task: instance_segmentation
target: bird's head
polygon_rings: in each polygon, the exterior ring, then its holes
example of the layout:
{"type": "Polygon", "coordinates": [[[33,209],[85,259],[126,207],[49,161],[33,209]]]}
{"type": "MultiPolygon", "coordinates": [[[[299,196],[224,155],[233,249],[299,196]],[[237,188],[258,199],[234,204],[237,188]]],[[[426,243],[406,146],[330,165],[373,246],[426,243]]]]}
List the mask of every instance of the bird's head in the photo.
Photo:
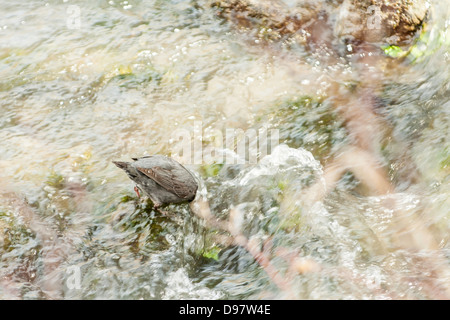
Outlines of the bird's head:
{"type": "Polygon", "coordinates": [[[134,166],[133,166],[128,162],[116,161],[112,161],[117,167],[124,170],[131,180],[132,180],[137,183],[139,183],[139,174],[134,166]]]}

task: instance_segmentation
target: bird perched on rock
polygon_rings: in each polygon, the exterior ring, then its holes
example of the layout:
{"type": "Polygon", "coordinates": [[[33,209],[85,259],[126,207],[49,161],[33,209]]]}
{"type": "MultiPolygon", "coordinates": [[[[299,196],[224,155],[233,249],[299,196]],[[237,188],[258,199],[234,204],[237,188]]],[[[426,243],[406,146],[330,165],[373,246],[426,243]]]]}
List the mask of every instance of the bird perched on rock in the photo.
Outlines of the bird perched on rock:
{"type": "Polygon", "coordinates": [[[112,161],[116,166],[124,170],[131,180],[136,183],[135,191],[139,197],[139,189],[143,190],[152,201],[156,209],[164,205],[174,203],[174,204],[194,201],[198,187],[198,184],[192,173],[179,163],[171,158],[160,155],[148,156],[138,158],[132,158],[133,162],[112,161]]]}

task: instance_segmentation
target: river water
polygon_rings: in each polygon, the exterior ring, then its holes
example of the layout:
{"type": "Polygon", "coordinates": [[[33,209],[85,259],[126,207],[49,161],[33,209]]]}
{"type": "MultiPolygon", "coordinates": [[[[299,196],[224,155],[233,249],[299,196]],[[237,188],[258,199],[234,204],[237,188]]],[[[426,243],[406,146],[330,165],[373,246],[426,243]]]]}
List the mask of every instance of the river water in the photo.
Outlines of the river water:
{"type": "Polygon", "coordinates": [[[1,1],[0,49],[0,298],[38,299],[439,299],[449,292],[450,171],[449,114],[450,1],[430,2],[431,17],[412,53],[404,61],[385,56],[392,64],[385,77],[377,111],[387,132],[377,150],[396,190],[388,195],[372,195],[351,172],[347,172],[324,198],[308,206],[297,196],[323,177],[326,164],[350,143],[347,129],[333,106],[336,96],[327,96],[330,72],[351,84],[356,66],[348,61],[328,65],[301,47],[285,45],[261,46],[260,39],[217,17],[217,12],[204,1],[169,0],[157,1],[1,1]],[[131,180],[110,161],[151,154],[173,155],[177,145],[177,131],[191,136],[195,156],[213,146],[221,152],[231,152],[217,137],[231,129],[243,130],[275,129],[280,141],[255,163],[220,164],[214,156],[184,163],[199,177],[206,191],[213,215],[226,220],[232,207],[244,212],[243,233],[261,248],[271,264],[289,283],[289,288],[280,287],[245,247],[223,244],[224,232],[207,226],[184,205],[168,205],[165,215],[153,210],[151,202],[136,197],[131,180]],[[395,240],[399,234],[407,238],[423,229],[434,237],[437,247],[431,250],[413,248],[395,240]]]}

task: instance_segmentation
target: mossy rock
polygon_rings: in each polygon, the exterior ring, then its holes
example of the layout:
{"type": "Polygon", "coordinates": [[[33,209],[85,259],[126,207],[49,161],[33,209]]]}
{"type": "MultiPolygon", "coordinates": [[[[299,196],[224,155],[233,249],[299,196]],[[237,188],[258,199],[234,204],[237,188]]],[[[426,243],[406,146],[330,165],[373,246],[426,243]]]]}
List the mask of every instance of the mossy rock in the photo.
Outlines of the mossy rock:
{"type": "MultiPolygon", "coordinates": [[[[167,241],[166,236],[176,233],[177,223],[173,220],[172,213],[170,206],[164,209],[169,215],[162,214],[154,209],[153,203],[149,200],[142,202],[138,198],[128,195],[120,196],[120,201],[111,208],[108,217],[110,217],[109,221],[114,229],[119,233],[129,234],[128,245],[130,245],[131,250],[136,252],[159,251],[167,250],[172,245],[167,241]]],[[[177,215],[183,215],[184,206],[177,206],[177,215]]]]}
{"type": "Polygon", "coordinates": [[[210,177],[214,177],[218,175],[222,168],[223,168],[224,164],[220,163],[213,163],[209,164],[206,164],[202,165],[200,169],[201,171],[202,176],[206,178],[210,177]]]}
{"type": "Polygon", "coordinates": [[[117,71],[117,74],[110,79],[110,83],[113,83],[121,87],[129,89],[137,88],[151,84],[159,86],[163,78],[163,76],[158,72],[152,69],[146,70],[138,70],[134,71],[128,67],[124,67],[120,66],[117,71]]]}

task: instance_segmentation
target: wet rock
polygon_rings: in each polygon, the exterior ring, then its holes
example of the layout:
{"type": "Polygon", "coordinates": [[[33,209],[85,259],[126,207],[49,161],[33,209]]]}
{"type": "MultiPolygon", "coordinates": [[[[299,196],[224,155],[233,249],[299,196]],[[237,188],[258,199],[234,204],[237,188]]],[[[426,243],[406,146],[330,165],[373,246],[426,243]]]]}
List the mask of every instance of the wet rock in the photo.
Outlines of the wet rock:
{"type": "Polygon", "coordinates": [[[402,44],[411,40],[414,35],[421,27],[423,22],[426,18],[428,10],[426,0],[415,1],[405,0],[367,0],[363,1],[349,0],[344,0],[340,6],[335,24],[335,32],[338,37],[351,41],[381,42],[393,44],[402,44]]]}
{"type": "Polygon", "coordinates": [[[426,0],[413,1],[409,0],[365,0],[361,1],[351,0],[332,1],[266,0],[223,0],[221,1],[212,1],[212,6],[218,9],[218,15],[242,27],[257,28],[260,35],[269,39],[277,39],[288,36],[292,37],[298,42],[304,42],[318,39],[324,42],[332,42],[331,36],[324,32],[325,26],[333,32],[333,36],[344,42],[361,42],[401,44],[409,41],[420,28],[427,15],[428,9],[426,0]]]}

